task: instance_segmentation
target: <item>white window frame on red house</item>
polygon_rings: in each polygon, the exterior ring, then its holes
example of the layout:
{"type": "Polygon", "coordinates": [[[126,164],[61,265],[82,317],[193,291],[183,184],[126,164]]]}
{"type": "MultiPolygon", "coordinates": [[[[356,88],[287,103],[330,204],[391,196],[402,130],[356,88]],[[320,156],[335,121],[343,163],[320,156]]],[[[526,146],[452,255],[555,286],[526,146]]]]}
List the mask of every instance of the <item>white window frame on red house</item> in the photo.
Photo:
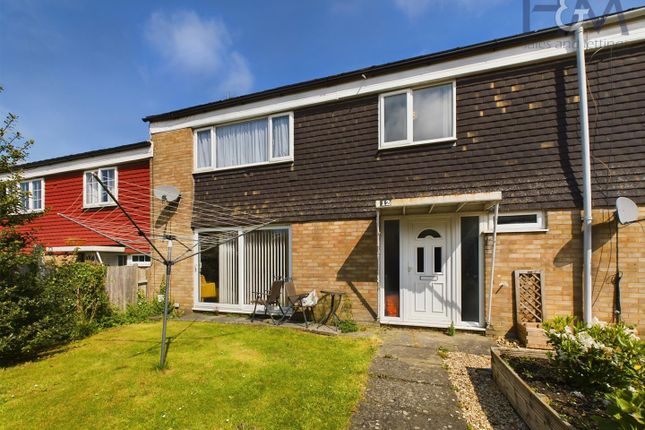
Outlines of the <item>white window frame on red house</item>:
{"type": "Polygon", "coordinates": [[[195,129],[193,133],[193,172],[196,173],[212,171],[217,171],[266,165],[275,163],[290,162],[294,161],[294,117],[293,112],[283,112],[274,114],[257,117],[249,118],[232,122],[228,122],[206,127],[195,129]],[[222,167],[217,167],[217,150],[216,131],[217,127],[222,127],[254,121],[267,119],[267,131],[268,159],[265,161],[222,167]],[[289,117],[289,131],[288,135],[289,139],[289,154],[285,156],[277,157],[273,155],[273,118],[289,117]],[[205,131],[210,131],[210,153],[211,157],[210,164],[206,166],[199,167],[198,158],[198,134],[205,131]]]}
{"type": "Polygon", "coordinates": [[[45,182],[44,178],[31,178],[33,179],[24,180],[20,182],[18,186],[19,192],[23,193],[22,192],[22,184],[28,184],[27,194],[27,208],[22,205],[23,196],[21,194],[21,213],[36,213],[44,211],[45,203],[45,182]],[[35,209],[34,208],[34,201],[33,186],[34,182],[40,182],[40,207],[35,209]]]}
{"type": "Polygon", "coordinates": [[[117,165],[108,167],[104,167],[83,171],[83,208],[95,208],[115,206],[116,202],[112,200],[108,195],[106,202],[100,201],[102,188],[98,182],[96,183],[97,189],[98,202],[88,202],[87,183],[87,175],[93,173],[97,174],[97,176],[101,177],[101,172],[108,170],[114,170],[114,187],[113,194],[118,200],[119,182],[119,174],[117,165]]]}

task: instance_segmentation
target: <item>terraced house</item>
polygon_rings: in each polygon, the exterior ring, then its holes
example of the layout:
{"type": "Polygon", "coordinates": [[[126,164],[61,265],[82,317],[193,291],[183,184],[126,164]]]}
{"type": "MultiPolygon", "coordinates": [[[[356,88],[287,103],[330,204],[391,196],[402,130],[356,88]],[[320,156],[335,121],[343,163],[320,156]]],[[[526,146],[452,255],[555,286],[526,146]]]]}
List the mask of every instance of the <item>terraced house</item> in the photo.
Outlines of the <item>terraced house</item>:
{"type": "MultiPolygon", "coordinates": [[[[299,290],[343,289],[351,302],[354,318],[392,324],[438,327],[448,326],[505,333],[513,329],[516,311],[514,275],[522,271],[539,272],[543,316],[583,313],[583,189],[579,79],[574,32],[555,28],[409,59],[147,117],[155,153],[152,165],[152,186],[172,184],[184,191],[183,204],[190,206],[192,198],[274,219],[273,224],[175,266],[173,297],[185,311],[251,312],[251,291],[268,288],[267,278],[291,275],[299,290]]],[[[593,316],[612,321],[617,301],[614,281],[616,250],[615,198],[631,197],[645,217],[645,14],[638,10],[607,18],[602,26],[586,21],[585,28],[593,215],[592,301],[593,316]]],[[[639,224],[620,226],[621,318],[645,330],[645,232],[639,224]]],[[[178,217],[172,222],[189,227],[199,223],[199,212],[178,217]]],[[[232,226],[214,224],[195,230],[195,235],[232,226]]],[[[152,263],[158,283],[164,269],[152,263]]]]}

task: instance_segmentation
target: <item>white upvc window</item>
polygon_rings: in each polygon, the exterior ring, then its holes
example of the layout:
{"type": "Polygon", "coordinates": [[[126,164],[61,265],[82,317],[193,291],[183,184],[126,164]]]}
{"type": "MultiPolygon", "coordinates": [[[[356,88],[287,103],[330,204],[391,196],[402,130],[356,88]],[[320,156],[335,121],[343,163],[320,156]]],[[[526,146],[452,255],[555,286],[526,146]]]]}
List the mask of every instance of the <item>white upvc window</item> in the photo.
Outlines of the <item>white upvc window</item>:
{"type": "Polygon", "coordinates": [[[98,176],[114,196],[118,199],[118,171],[116,167],[106,167],[84,172],[84,208],[90,208],[116,205],[116,203],[96,179],[94,175],[98,176]]]}
{"type": "Polygon", "coordinates": [[[37,179],[32,179],[20,182],[20,187],[21,209],[24,212],[39,212],[44,210],[45,196],[44,179],[41,178],[37,179]]]}
{"type": "Polygon", "coordinates": [[[402,90],[380,95],[379,100],[379,149],[412,145],[452,141],[456,140],[456,85],[454,81],[449,83],[419,88],[402,90]]]}
{"type": "Polygon", "coordinates": [[[134,254],[128,256],[128,265],[133,266],[145,267],[149,267],[151,264],[151,259],[150,255],[142,254],[134,254]]]}
{"type": "Polygon", "coordinates": [[[236,168],[293,160],[293,113],[282,113],[265,117],[195,130],[194,137],[194,168],[195,172],[236,168]]]}
{"type": "MultiPolygon", "coordinates": [[[[546,230],[546,217],[542,211],[523,211],[521,212],[511,212],[498,214],[497,228],[497,232],[538,232],[546,230]]],[[[493,232],[494,220],[494,215],[489,214],[488,227],[489,232],[493,232]]]]}

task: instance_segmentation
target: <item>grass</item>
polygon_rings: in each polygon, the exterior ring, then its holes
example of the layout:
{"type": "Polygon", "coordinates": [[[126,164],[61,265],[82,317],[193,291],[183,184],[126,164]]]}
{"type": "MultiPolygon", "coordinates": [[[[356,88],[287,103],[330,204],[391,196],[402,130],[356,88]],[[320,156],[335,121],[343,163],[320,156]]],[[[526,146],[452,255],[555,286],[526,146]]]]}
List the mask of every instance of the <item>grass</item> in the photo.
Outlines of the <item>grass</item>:
{"type": "Polygon", "coordinates": [[[70,345],[63,351],[42,360],[0,370],[0,428],[167,429],[213,428],[218,429],[258,429],[287,428],[338,429],[347,427],[351,414],[360,398],[367,380],[367,370],[375,349],[371,340],[328,337],[275,327],[170,321],[168,331],[171,341],[168,352],[168,368],[158,371],[160,323],[138,324],[111,329],[70,345]]]}

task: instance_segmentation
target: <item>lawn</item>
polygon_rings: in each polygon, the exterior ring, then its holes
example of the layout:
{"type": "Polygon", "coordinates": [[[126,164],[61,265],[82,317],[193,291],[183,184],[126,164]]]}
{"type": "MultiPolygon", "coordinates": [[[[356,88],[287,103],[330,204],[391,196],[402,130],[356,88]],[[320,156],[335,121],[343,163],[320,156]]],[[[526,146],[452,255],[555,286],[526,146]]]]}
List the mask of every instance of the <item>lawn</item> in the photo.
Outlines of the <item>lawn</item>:
{"type": "Polygon", "coordinates": [[[342,429],[347,427],[352,413],[364,390],[369,363],[374,353],[374,344],[371,340],[328,337],[260,324],[255,326],[171,321],[168,328],[171,339],[168,355],[168,369],[157,370],[160,332],[160,323],[131,325],[105,331],[82,341],[71,344],[63,351],[42,360],[0,370],[0,428],[188,429],[195,428],[273,429],[282,428],[342,429]]]}

